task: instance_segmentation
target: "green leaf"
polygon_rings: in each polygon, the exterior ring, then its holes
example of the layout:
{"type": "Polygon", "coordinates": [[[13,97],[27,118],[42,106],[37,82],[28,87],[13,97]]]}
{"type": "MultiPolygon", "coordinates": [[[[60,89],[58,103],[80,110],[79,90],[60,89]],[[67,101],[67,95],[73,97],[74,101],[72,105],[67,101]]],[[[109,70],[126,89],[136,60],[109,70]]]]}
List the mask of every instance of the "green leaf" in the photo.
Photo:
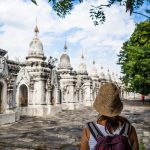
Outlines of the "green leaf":
{"type": "Polygon", "coordinates": [[[70,13],[73,8],[73,1],[71,0],[63,0],[56,2],[53,0],[53,9],[56,11],[57,15],[61,17],[62,18],[63,18],[67,15],[70,14],[70,13]]]}
{"type": "Polygon", "coordinates": [[[36,6],[37,4],[36,0],[31,0],[31,2],[33,2],[36,6]]]}

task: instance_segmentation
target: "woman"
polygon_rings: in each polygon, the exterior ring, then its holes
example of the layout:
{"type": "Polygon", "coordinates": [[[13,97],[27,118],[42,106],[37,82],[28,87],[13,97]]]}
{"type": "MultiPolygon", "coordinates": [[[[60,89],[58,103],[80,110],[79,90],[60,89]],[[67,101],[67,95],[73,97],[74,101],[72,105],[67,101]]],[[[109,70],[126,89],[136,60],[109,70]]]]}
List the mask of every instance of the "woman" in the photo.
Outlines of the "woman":
{"type": "Polygon", "coordinates": [[[141,99],[144,105],[145,98],[144,94],[143,96],[142,94],[141,99]]]}
{"type": "MultiPolygon", "coordinates": [[[[121,101],[119,96],[120,92],[116,85],[112,83],[106,83],[101,87],[97,96],[94,102],[93,106],[94,108],[100,115],[97,121],[96,126],[102,133],[106,138],[107,135],[111,135],[112,136],[116,134],[121,134],[119,133],[123,130],[123,126],[127,123],[129,123],[129,122],[126,118],[119,116],[123,108],[123,104],[121,101]]],[[[97,143],[97,142],[93,135],[87,126],[86,129],[85,127],[82,134],[81,145],[81,150],[94,150],[97,143]]],[[[127,137],[130,144],[133,150],[138,150],[138,140],[135,128],[132,126],[131,125],[131,130],[129,130],[127,137]]]]}

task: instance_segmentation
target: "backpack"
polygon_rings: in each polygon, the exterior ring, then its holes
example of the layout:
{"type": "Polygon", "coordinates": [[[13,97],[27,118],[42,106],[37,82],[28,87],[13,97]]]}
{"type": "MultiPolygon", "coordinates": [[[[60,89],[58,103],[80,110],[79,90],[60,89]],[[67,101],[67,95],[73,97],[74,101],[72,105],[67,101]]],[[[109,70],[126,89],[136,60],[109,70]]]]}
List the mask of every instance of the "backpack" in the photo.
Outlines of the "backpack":
{"type": "Polygon", "coordinates": [[[94,122],[88,122],[87,125],[89,130],[95,139],[96,139],[97,143],[94,150],[132,150],[132,148],[129,142],[128,141],[128,135],[130,134],[131,128],[132,127],[130,123],[124,123],[123,127],[118,135],[117,134],[112,136],[108,135],[105,137],[97,126],[94,122]]]}

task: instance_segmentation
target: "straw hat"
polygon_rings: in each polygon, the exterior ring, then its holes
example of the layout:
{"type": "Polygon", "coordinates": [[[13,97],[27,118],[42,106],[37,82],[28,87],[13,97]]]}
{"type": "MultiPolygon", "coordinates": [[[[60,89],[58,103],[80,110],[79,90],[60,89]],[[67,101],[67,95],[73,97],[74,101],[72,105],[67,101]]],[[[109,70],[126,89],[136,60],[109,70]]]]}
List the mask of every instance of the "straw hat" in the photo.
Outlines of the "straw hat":
{"type": "Polygon", "coordinates": [[[120,99],[119,95],[120,91],[115,84],[111,83],[107,83],[105,84],[100,88],[97,96],[95,100],[93,105],[94,109],[102,115],[109,116],[107,117],[112,117],[116,116],[120,114],[123,108],[123,104],[120,99]]]}

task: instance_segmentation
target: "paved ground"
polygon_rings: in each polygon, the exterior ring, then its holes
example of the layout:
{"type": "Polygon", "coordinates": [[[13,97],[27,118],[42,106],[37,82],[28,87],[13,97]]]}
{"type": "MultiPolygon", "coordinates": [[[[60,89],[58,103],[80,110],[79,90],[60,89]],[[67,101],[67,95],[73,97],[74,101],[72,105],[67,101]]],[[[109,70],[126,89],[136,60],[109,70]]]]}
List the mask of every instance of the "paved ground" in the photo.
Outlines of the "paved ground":
{"type": "MultiPolygon", "coordinates": [[[[79,150],[79,146],[82,132],[84,126],[87,121],[92,121],[96,120],[97,114],[93,109],[89,107],[85,107],[85,108],[81,110],[69,111],[64,111],[60,113],[55,116],[51,116],[43,118],[35,117],[22,117],[20,121],[11,125],[6,125],[0,126],[0,150],[37,150],[56,150],[54,149],[63,150],[79,150]]],[[[150,149],[150,107],[134,106],[128,106],[126,105],[122,114],[128,117],[136,128],[140,142],[143,142],[147,150],[150,149]]]]}

